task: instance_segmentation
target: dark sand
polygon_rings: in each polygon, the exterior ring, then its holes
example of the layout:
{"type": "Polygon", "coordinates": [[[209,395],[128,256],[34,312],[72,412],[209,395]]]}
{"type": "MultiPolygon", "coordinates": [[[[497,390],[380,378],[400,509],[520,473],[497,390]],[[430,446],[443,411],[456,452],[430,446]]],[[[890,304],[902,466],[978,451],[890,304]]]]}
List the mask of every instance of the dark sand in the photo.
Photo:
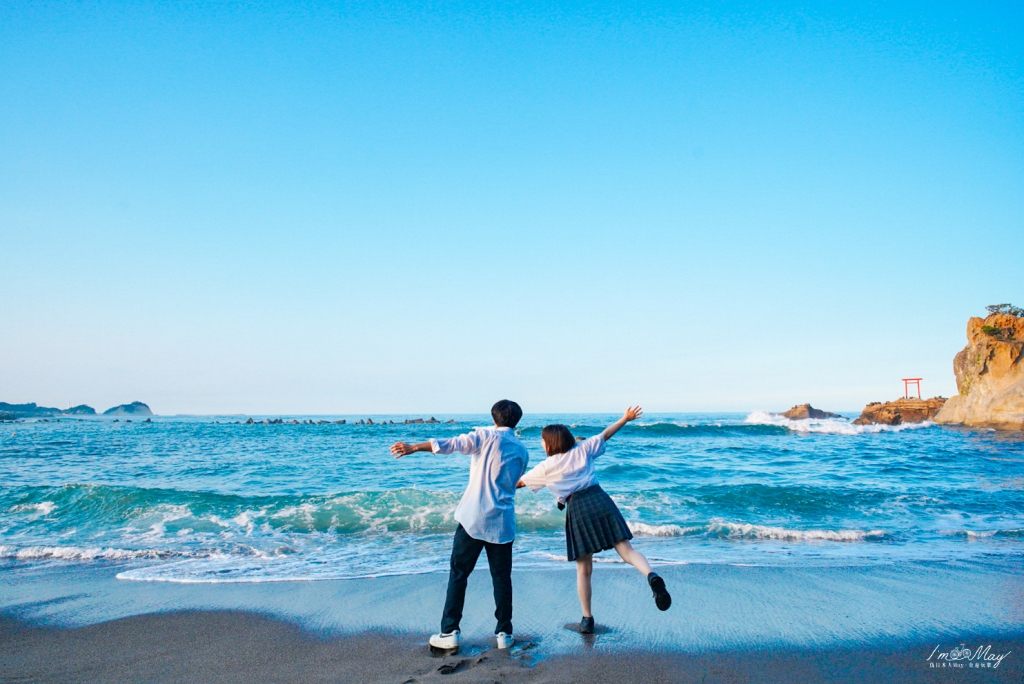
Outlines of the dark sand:
{"type": "Polygon", "coordinates": [[[696,654],[625,651],[580,653],[535,660],[527,643],[505,653],[479,644],[453,656],[434,657],[420,636],[371,633],[323,638],[290,623],[255,614],[233,611],[192,611],[130,617],[75,629],[30,626],[13,618],[0,619],[0,680],[17,682],[385,682],[397,684],[417,682],[593,682],[597,684],[629,682],[1020,682],[1024,677],[1021,655],[1024,638],[971,639],[968,644],[991,643],[993,652],[1012,652],[997,669],[929,668],[928,658],[936,644],[923,643],[861,648],[708,651],[696,654]]]}
{"type": "Polygon", "coordinates": [[[996,563],[910,563],[865,567],[806,567],[660,566],[674,596],[672,610],[657,611],[643,580],[631,568],[610,566],[595,571],[595,607],[599,633],[587,638],[564,627],[579,616],[572,569],[514,572],[516,647],[506,653],[493,649],[493,606],[487,569],[481,567],[470,580],[460,654],[433,658],[425,641],[437,627],[447,578],[441,574],[314,582],[179,584],[117,580],[118,564],[0,564],[0,681],[45,682],[488,682],[1024,682],[1024,591],[1016,558],[996,563]],[[937,645],[947,651],[962,644],[1010,654],[998,668],[932,668],[927,660],[937,645]]]}

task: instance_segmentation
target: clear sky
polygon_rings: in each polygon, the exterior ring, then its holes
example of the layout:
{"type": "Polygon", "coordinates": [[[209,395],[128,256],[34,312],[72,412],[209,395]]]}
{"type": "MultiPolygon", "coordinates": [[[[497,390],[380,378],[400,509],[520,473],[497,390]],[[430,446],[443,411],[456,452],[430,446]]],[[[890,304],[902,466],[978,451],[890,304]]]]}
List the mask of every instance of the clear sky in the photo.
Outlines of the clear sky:
{"type": "Polygon", "coordinates": [[[807,401],[828,410],[852,410],[902,393],[902,376],[922,376],[925,395],[956,393],[951,358],[964,345],[966,320],[994,302],[1024,305],[1024,5],[1017,3],[435,3],[57,3],[13,1],[0,8],[0,401],[107,406],[142,399],[158,413],[484,413],[497,398],[515,398],[530,412],[616,410],[638,401],[652,411],[778,410],[807,401]]]}

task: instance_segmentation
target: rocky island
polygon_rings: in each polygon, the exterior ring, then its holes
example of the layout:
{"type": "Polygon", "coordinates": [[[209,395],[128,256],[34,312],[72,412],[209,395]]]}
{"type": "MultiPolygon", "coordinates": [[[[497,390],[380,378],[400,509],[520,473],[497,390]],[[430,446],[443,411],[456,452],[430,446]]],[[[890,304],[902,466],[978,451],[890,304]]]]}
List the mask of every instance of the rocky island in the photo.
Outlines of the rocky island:
{"type": "Polygon", "coordinates": [[[857,425],[879,424],[890,425],[899,425],[909,423],[919,423],[933,419],[946,402],[944,397],[935,397],[930,399],[908,398],[903,398],[888,402],[871,402],[863,410],[860,417],[852,422],[857,425]]]}
{"type": "Polygon", "coordinates": [[[953,366],[959,395],[950,398],[935,417],[935,422],[999,429],[1024,430],[1024,364],[1021,360],[1024,349],[1024,310],[1007,304],[988,306],[989,314],[985,319],[970,317],[967,326],[967,346],[954,357],[953,366]]]}
{"type": "Polygon", "coordinates": [[[809,404],[798,405],[781,414],[776,414],[791,420],[817,419],[840,418],[839,414],[832,413],[815,408],[809,404]]]}
{"type": "Polygon", "coordinates": [[[116,406],[104,411],[103,415],[118,416],[130,415],[147,416],[152,416],[153,414],[149,406],[142,402],[136,401],[129,404],[124,404],[116,406]]]}

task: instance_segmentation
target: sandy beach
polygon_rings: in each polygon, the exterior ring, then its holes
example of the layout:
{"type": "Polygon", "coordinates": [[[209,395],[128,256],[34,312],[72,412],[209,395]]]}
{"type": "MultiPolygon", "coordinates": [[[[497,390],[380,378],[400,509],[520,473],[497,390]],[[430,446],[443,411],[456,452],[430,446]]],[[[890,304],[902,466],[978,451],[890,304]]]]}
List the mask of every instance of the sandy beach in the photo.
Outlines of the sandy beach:
{"type": "Polygon", "coordinates": [[[379,682],[411,684],[417,682],[714,682],[957,682],[973,676],[996,682],[1019,682],[1024,671],[1013,657],[1024,643],[1024,638],[979,638],[999,653],[1012,652],[995,670],[930,669],[926,660],[935,646],[931,643],[896,643],[889,647],[814,649],[722,650],[691,654],[632,650],[564,655],[539,660],[520,648],[504,653],[491,648],[471,647],[454,656],[432,657],[420,636],[372,632],[324,639],[287,622],[252,613],[195,611],[131,617],[76,629],[34,628],[10,619],[0,622],[0,639],[5,644],[0,660],[0,673],[6,681],[71,682],[127,681],[164,682],[379,682]]]}
{"type": "Polygon", "coordinates": [[[586,638],[570,630],[577,617],[572,572],[523,570],[515,573],[517,645],[504,653],[493,648],[489,583],[485,572],[471,578],[461,652],[436,658],[425,644],[440,611],[446,577],[439,573],[347,581],[196,584],[119,581],[112,565],[83,569],[56,564],[49,567],[7,567],[0,579],[1,642],[0,677],[3,681],[406,682],[454,681],[477,682],[745,682],[962,681],[965,676],[992,681],[1020,681],[1024,626],[1024,606],[1017,571],[1009,565],[908,564],[902,567],[782,568],[690,565],[661,568],[677,598],[669,613],[659,614],[633,571],[612,565],[596,571],[598,634],[586,638]],[[946,651],[962,645],[1008,654],[996,668],[934,668],[934,650],[946,651]]]}

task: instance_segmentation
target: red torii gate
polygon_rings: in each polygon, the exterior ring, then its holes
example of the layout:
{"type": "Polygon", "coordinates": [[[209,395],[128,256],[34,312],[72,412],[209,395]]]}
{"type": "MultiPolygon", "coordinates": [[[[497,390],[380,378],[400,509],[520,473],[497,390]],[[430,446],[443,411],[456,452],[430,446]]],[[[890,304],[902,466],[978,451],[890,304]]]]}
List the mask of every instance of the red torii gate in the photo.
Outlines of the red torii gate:
{"type": "Polygon", "coordinates": [[[921,394],[920,382],[923,378],[902,378],[905,386],[905,398],[909,398],[909,386],[916,386],[917,393],[920,400],[921,394]]]}

